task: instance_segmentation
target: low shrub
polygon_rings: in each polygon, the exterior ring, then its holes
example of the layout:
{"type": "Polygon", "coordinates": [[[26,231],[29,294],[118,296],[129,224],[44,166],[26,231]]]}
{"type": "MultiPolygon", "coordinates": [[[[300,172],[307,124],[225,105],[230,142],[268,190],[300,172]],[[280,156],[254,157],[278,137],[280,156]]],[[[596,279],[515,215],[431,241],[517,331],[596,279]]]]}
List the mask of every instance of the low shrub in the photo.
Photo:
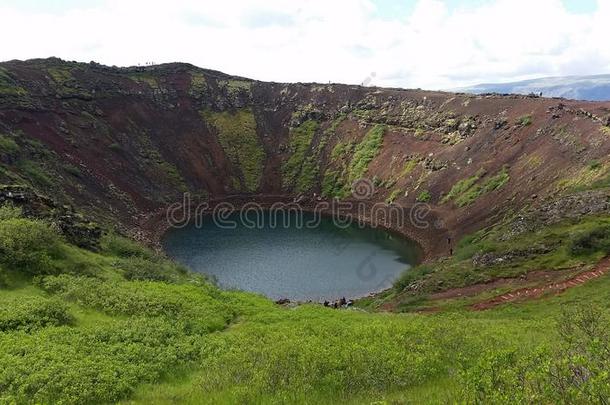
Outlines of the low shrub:
{"type": "Polygon", "coordinates": [[[123,259],[118,262],[117,266],[124,271],[124,277],[129,280],[165,281],[166,282],[176,281],[179,275],[185,275],[187,270],[171,262],[165,261],[161,261],[155,262],[138,256],[123,259]]]}
{"type": "Polygon", "coordinates": [[[11,204],[5,204],[1,206],[0,207],[0,221],[2,221],[10,219],[20,218],[22,215],[22,209],[18,207],[16,207],[11,204]]]}
{"type": "Polygon", "coordinates": [[[49,276],[42,279],[39,283],[42,288],[49,293],[54,294],[62,298],[113,316],[166,317],[174,322],[176,327],[191,331],[208,332],[222,329],[236,314],[226,305],[220,302],[216,296],[219,292],[213,286],[204,284],[198,285],[184,284],[180,285],[156,282],[142,281],[104,281],[99,279],[62,274],[58,276],[49,276]]]}
{"type": "Polygon", "coordinates": [[[155,253],[141,244],[128,238],[120,236],[114,233],[108,233],[103,236],[101,242],[102,251],[109,254],[123,258],[134,257],[151,258],[155,256],[155,253]]]}
{"type": "Polygon", "coordinates": [[[607,331],[608,320],[600,308],[590,305],[565,308],[557,323],[557,328],[560,339],[551,347],[540,347],[525,353],[513,348],[498,350],[488,350],[482,355],[474,366],[465,370],[462,374],[466,403],[515,404],[548,403],[591,404],[605,404],[610,396],[610,376],[607,371],[610,367],[610,336],[607,331]]]}
{"type": "Polygon", "coordinates": [[[0,262],[7,270],[15,270],[32,275],[53,274],[56,270],[52,264],[51,259],[58,254],[60,239],[58,233],[49,225],[43,221],[19,218],[0,221],[0,262]]]}
{"type": "Polygon", "coordinates": [[[599,252],[610,253],[610,226],[604,225],[582,233],[578,234],[572,238],[570,245],[570,250],[573,255],[584,255],[599,252]]]}
{"type": "Polygon", "coordinates": [[[20,297],[16,299],[0,301],[0,332],[14,331],[17,330],[30,331],[48,326],[54,326],[69,325],[75,322],[73,316],[69,313],[68,306],[64,303],[58,300],[39,297],[20,297]]]}

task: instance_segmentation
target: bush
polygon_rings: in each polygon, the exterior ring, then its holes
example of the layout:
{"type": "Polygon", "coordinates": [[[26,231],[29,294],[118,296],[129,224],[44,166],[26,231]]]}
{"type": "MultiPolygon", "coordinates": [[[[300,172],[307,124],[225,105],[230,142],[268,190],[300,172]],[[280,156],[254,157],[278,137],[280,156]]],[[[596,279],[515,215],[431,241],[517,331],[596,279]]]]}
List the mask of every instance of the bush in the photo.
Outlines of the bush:
{"type": "Polygon", "coordinates": [[[513,349],[489,351],[479,358],[476,364],[462,374],[464,382],[467,403],[481,403],[500,404],[509,403],[522,404],[541,403],[604,404],[610,396],[610,376],[607,371],[610,367],[610,336],[607,331],[608,320],[599,308],[589,305],[565,308],[557,323],[560,339],[548,348],[540,348],[527,355],[513,349]]]}
{"type": "Polygon", "coordinates": [[[51,262],[51,258],[57,254],[60,240],[58,235],[52,227],[42,221],[18,218],[0,221],[0,262],[6,269],[13,270],[17,270],[31,275],[50,274],[54,273],[55,269],[51,262]]]}
{"type": "Polygon", "coordinates": [[[48,326],[55,326],[68,325],[74,322],[73,316],[69,313],[67,305],[61,301],[39,297],[29,297],[25,300],[21,296],[17,299],[11,299],[4,302],[0,302],[0,332],[23,330],[29,332],[33,330],[48,326]]]}
{"type": "Polygon", "coordinates": [[[601,226],[573,237],[570,246],[571,253],[575,255],[585,255],[598,252],[602,252],[606,253],[610,252],[610,227],[606,225],[607,226],[601,226]]]}
{"type": "Polygon", "coordinates": [[[0,333],[0,403],[82,404],[97,403],[115,403],[133,391],[138,383],[157,381],[167,371],[196,360],[199,352],[197,340],[176,329],[173,323],[166,319],[137,318],[110,322],[104,321],[79,327],[68,327],[44,328],[28,334],[24,332],[0,333]]]}
{"type": "Polygon", "coordinates": [[[92,278],[71,276],[64,274],[57,276],[48,276],[40,281],[40,286],[46,291],[59,296],[67,300],[77,302],[83,306],[101,311],[109,315],[159,317],[166,317],[174,322],[176,326],[190,331],[205,332],[214,331],[224,328],[234,315],[233,311],[215,296],[217,290],[209,285],[178,285],[155,282],[135,281],[110,282],[92,278]]]}
{"type": "Polygon", "coordinates": [[[21,208],[13,206],[12,204],[6,204],[1,206],[0,207],[0,221],[2,221],[10,219],[19,218],[22,216],[22,212],[21,208]]]}

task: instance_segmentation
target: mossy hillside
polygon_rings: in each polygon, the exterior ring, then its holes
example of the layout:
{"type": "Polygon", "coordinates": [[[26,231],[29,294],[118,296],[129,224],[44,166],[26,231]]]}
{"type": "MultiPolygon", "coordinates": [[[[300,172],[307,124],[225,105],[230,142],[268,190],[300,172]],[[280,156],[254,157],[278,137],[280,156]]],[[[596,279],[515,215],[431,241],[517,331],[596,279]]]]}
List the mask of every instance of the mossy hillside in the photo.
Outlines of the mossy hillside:
{"type": "MultiPolygon", "coordinates": [[[[610,252],[610,221],[607,217],[591,216],[576,220],[568,220],[530,232],[511,237],[511,220],[497,226],[465,237],[455,245],[451,244],[446,247],[453,249],[453,255],[448,259],[421,265],[404,273],[395,284],[394,291],[381,299],[381,303],[387,300],[394,301],[401,310],[410,311],[424,308],[429,305],[440,305],[464,307],[472,303],[472,299],[459,298],[443,303],[430,304],[427,297],[433,293],[487,282],[502,277],[517,278],[527,273],[543,269],[547,271],[589,268],[610,252]],[[488,260],[480,259],[488,255],[488,260]]],[[[492,297],[502,292],[492,292],[492,297]]]]}
{"type": "Polygon", "coordinates": [[[331,152],[330,159],[334,166],[327,168],[323,181],[322,192],[324,196],[343,198],[349,195],[352,183],[357,180],[365,177],[369,164],[378,155],[383,143],[383,136],[386,129],[384,125],[377,125],[368,131],[360,142],[356,143],[349,141],[341,141],[337,143],[331,152]]]}
{"type": "Polygon", "coordinates": [[[593,189],[600,189],[610,187],[610,162],[591,161],[587,167],[580,168],[575,171],[567,173],[567,176],[557,181],[556,186],[557,191],[565,193],[570,192],[574,192],[593,189]]]}
{"type": "Polygon", "coordinates": [[[376,157],[380,150],[383,142],[383,138],[386,128],[382,125],[378,125],[369,130],[360,143],[356,147],[352,159],[348,168],[348,180],[350,183],[364,177],[368,169],[368,166],[372,160],[376,157]]]}
{"type": "Polygon", "coordinates": [[[0,67],[0,96],[15,96],[20,97],[27,96],[28,94],[27,90],[21,86],[12,78],[7,69],[0,67]]]}
{"type": "Polygon", "coordinates": [[[189,89],[189,94],[194,97],[202,97],[207,93],[208,89],[208,84],[206,78],[204,74],[199,72],[191,72],[191,81],[189,89]]]}
{"type": "Polygon", "coordinates": [[[356,145],[356,143],[349,141],[338,141],[333,148],[330,154],[330,161],[331,165],[326,169],[322,182],[322,195],[326,197],[332,197],[343,198],[349,194],[349,186],[346,181],[347,173],[347,168],[356,145]]]}
{"type": "MultiPolygon", "coordinates": [[[[175,190],[181,193],[188,191],[188,187],[184,179],[175,165],[165,160],[159,149],[154,145],[148,132],[138,127],[134,122],[130,121],[129,126],[130,135],[129,139],[138,154],[137,161],[140,169],[147,173],[147,177],[154,178],[160,183],[165,184],[171,189],[175,190]]],[[[165,202],[174,199],[176,195],[158,195],[158,199],[165,202]]],[[[122,146],[116,143],[108,147],[120,153],[122,146]]]]}
{"type": "Polygon", "coordinates": [[[0,135],[0,180],[8,183],[23,184],[29,184],[39,191],[60,190],[60,174],[63,170],[55,153],[46,148],[42,143],[34,139],[20,136],[18,134],[6,134],[0,135]]]}
{"type": "Polygon", "coordinates": [[[229,97],[234,98],[243,95],[250,96],[252,89],[252,81],[231,79],[229,80],[219,80],[217,83],[220,88],[225,90],[229,97]]]}
{"type": "Polygon", "coordinates": [[[46,72],[51,86],[60,97],[78,97],[86,99],[91,99],[92,97],[91,93],[80,85],[79,81],[74,78],[73,73],[79,68],[69,65],[59,65],[57,66],[52,66],[47,68],[46,72]]]}
{"type": "Polygon", "coordinates": [[[20,150],[19,146],[12,137],[8,136],[9,135],[0,134],[0,155],[10,156],[11,157],[16,155],[20,150]]]}
{"type": "Polygon", "coordinates": [[[248,108],[242,108],[232,112],[228,111],[221,112],[205,111],[200,112],[203,119],[216,129],[219,142],[227,156],[229,160],[241,173],[244,191],[254,192],[259,188],[263,172],[265,155],[265,152],[256,131],[257,127],[256,121],[252,110],[248,108]]]}
{"type": "Polygon", "coordinates": [[[289,149],[290,155],[282,166],[283,182],[284,189],[294,186],[297,192],[302,192],[312,187],[314,181],[318,175],[318,166],[312,155],[312,143],[315,134],[319,127],[319,123],[314,120],[307,120],[298,126],[290,129],[289,138],[289,149]]]}
{"type": "Polygon", "coordinates": [[[128,75],[130,79],[138,83],[143,84],[147,86],[152,90],[156,92],[160,91],[161,87],[156,77],[150,73],[144,72],[133,72],[128,75]]]}
{"type": "Polygon", "coordinates": [[[447,195],[445,195],[441,201],[441,203],[445,203],[460,196],[470,189],[480,178],[486,174],[486,171],[483,169],[479,169],[476,174],[470,177],[461,180],[456,183],[451,189],[447,195]]]}
{"type": "Polygon", "coordinates": [[[463,207],[471,204],[478,198],[483,195],[502,188],[509,182],[510,176],[507,167],[503,167],[500,171],[491,177],[485,178],[486,172],[484,169],[480,169],[475,175],[461,180],[456,183],[445,197],[441,200],[441,204],[453,200],[458,207],[463,207]]]}

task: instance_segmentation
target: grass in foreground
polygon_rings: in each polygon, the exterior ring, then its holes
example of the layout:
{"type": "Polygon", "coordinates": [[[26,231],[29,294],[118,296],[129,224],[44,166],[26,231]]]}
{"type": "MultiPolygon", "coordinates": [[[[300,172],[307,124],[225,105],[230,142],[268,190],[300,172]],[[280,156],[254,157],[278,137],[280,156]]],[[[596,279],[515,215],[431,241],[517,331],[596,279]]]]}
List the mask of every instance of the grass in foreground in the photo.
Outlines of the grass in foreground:
{"type": "Polygon", "coordinates": [[[367,313],[359,310],[339,311],[313,305],[290,308],[278,307],[263,297],[234,291],[221,291],[203,278],[184,271],[180,267],[126,239],[107,235],[99,253],[89,252],[67,244],[50,224],[18,217],[18,212],[0,211],[0,239],[2,286],[0,293],[0,402],[33,403],[87,403],[123,401],[129,403],[365,403],[376,401],[407,403],[479,402],[484,403],[602,403],[608,396],[609,340],[604,328],[607,324],[610,284],[608,276],[553,299],[478,313],[459,311],[432,315],[367,313]],[[561,303],[578,309],[563,313],[561,303]],[[18,226],[20,233],[8,232],[18,226]]]}

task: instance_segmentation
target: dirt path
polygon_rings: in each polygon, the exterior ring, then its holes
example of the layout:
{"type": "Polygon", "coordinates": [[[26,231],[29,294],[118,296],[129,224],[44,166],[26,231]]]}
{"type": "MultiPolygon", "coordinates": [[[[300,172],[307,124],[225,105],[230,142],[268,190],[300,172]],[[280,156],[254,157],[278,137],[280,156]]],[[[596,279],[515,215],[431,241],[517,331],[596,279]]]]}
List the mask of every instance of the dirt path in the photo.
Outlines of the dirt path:
{"type": "Polygon", "coordinates": [[[547,293],[560,293],[570,288],[583,284],[588,281],[599,277],[610,271],[610,255],[596,264],[594,268],[576,275],[569,279],[559,282],[553,283],[538,287],[528,288],[524,288],[509,292],[485,301],[480,302],[472,305],[470,309],[477,310],[486,310],[509,302],[513,302],[518,300],[522,300],[538,298],[547,293]]]}

